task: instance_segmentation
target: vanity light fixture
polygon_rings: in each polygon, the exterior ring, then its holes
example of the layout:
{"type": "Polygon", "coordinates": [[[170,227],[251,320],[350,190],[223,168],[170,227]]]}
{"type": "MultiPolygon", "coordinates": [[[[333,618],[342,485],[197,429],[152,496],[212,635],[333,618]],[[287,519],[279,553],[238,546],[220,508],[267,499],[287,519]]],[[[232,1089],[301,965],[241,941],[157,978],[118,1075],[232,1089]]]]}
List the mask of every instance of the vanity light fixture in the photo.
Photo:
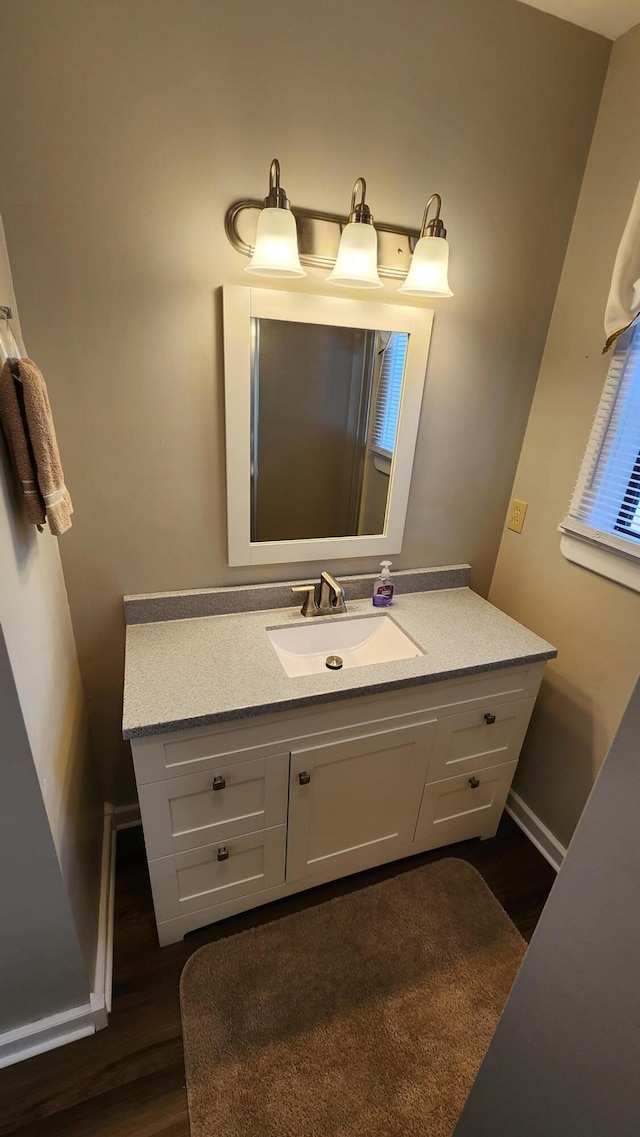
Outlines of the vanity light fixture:
{"type": "Polygon", "coordinates": [[[297,206],[292,209],[280,182],[280,164],[275,158],[270,167],[269,193],[266,199],[244,199],[231,204],[225,216],[225,231],[232,246],[249,259],[247,273],[269,277],[306,277],[303,265],[329,270],[328,283],[342,287],[367,289],[383,287],[381,277],[396,278],[400,293],[424,298],[453,296],[448,281],[449,248],[446,239],[446,230],[440,218],[441,200],[439,193],[432,194],[426,203],[421,231],[378,221],[375,228],[369,207],[365,202],[366,186],[364,178],[358,178],[354,184],[349,217],[297,206]],[[435,203],[435,214],[429,221],[429,213],[435,203]],[[298,247],[298,230],[301,235],[301,252],[298,247]]]}
{"type": "Polygon", "coordinates": [[[449,247],[446,238],[446,230],[440,218],[441,198],[439,194],[435,193],[429,197],[425,207],[420,237],[414,251],[408,274],[404,283],[397,289],[401,294],[419,296],[449,297],[453,295],[448,282],[449,247]],[[428,222],[428,217],[430,206],[436,202],[435,216],[428,222]]]}
{"type": "Polygon", "coordinates": [[[297,239],[296,222],[284,190],[280,185],[280,165],[278,159],[273,159],[270,169],[269,182],[269,192],[266,198],[258,220],[255,247],[250,262],[245,269],[247,273],[264,276],[286,278],[303,277],[307,275],[300,263],[297,239]]]}
{"type": "Polygon", "coordinates": [[[354,184],[348,222],[342,233],[334,269],[326,279],[330,283],[338,286],[352,288],[382,288],[383,284],[378,275],[377,256],[377,235],[373,225],[373,219],[369,208],[365,201],[366,183],[364,178],[359,177],[354,184]],[[356,203],[356,194],[360,191],[360,200],[356,203]]]}

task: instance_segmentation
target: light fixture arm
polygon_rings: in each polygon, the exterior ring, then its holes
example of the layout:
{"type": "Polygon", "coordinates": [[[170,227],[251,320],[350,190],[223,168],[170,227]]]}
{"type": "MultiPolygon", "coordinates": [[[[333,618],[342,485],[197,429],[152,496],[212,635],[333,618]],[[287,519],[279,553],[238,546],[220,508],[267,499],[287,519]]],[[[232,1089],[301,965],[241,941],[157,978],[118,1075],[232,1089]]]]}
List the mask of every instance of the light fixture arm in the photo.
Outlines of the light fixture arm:
{"type": "Polygon", "coordinates": [[[372,224],[373,220],[369,206],[365,203],[366,189],[366,180],[362,177],[358,177],[353,186],[349,219],[349,223],[355,222],[357,223],[372,224]],[[356,203],[356,196],[359,190],[360,194],[360,200],[356,203]]]}
{"type": "Polygon", "coordinates": [[[447,231],[440,218],[440,212],[442,203],[439,193],[432,193],[427,201],[424,212],[422,225],[420,233],[420,237],[431,236],[446,238],[447,231]],[[430,208],[433,202],[436,202],[435,216],[428,222],[428,216],[430,208]]]}
{"type": "Polygon", "coordinates": [[[271,163],[269,177],[269,192],[264,202],[265,208],[275,208],[290,209],[290,204],[285,192],[280,185],[280,164],[278,159],[274,158],[271,163]]]}

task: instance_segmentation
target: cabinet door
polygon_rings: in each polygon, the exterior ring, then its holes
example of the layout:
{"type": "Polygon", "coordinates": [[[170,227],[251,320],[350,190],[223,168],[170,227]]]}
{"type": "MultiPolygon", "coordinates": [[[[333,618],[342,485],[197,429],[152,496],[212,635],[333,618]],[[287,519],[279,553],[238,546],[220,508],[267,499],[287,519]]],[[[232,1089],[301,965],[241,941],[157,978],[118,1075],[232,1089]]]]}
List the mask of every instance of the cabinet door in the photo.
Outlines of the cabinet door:
{"type": "Polygon", "coordinates": [[[503,810],[517,763],[513,761],[478,771],[474,774],[465,774],[438,782],[425,785],[423,798],[415,836],[416,845],[421,851],[476,837],[488,838],[495,835],[503,810]]]}
{"type": "Polygon", "coordinates": [[[346,874],[391,858],[395,849],[407,846],[412,842],[436,724],[429,722],[370,734],[346,741],[293,750],[291,754],[290,792],[287,868],[287,882],[318,876],[326,878],[346,874]]]}

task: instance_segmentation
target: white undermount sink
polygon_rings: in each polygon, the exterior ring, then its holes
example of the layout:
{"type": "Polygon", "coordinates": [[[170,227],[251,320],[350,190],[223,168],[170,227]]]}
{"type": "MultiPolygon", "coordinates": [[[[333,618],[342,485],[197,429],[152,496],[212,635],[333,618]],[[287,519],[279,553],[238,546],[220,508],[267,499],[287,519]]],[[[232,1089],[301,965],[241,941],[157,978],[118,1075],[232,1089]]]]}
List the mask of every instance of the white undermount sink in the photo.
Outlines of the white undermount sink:
{"type": "Polygon", "coordinates": [[[337,616],[317,624],[311,617],[306,624],[285,628],[267,629],[267,634],[286,673],[291,677],[310,675],[327,671],[327,658],[338,656],[342,661],[342,669],[394,661],[422,656],[423,652],[398,626],[387,614],[367,617],[346,618],[337,616]]]}

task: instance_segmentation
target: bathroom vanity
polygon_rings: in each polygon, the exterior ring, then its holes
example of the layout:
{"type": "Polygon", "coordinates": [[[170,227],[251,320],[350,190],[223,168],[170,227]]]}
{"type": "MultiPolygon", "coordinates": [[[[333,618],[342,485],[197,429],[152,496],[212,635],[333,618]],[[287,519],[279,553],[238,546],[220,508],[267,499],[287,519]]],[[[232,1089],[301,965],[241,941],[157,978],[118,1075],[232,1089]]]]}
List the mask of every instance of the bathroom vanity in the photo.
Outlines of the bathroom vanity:
{"type": "MultiPolygon", "coordinates": [[[[131,740],[160,944],[172,943],[191,930],[286,895],[378,864],[464,839],[495,835],[547,660],[556,654],[552,647],[463,586],[400,594],[388,615],[422,652],[410,658],[290,677],[279,659],[268,631],[308,624],[323,625],[372,617],[369,600],[348,601],[348,613],[304,622],[297,606],[128,623],[123,734],[131,740]]],[[[152,596],[131,605],[132,619],[154,614],[152,596]]],[[[255,603],[272,595],[274,586],[249,590],[255,603]]],[[[175,594],[185,600],[198,612],[198,594],[175,594]]],[[[227,589],[200,594],[207,597],[243,591],[227,589]]],[[[163,597],[162,615],[171,610],[170,598],[163,597]]]]}

